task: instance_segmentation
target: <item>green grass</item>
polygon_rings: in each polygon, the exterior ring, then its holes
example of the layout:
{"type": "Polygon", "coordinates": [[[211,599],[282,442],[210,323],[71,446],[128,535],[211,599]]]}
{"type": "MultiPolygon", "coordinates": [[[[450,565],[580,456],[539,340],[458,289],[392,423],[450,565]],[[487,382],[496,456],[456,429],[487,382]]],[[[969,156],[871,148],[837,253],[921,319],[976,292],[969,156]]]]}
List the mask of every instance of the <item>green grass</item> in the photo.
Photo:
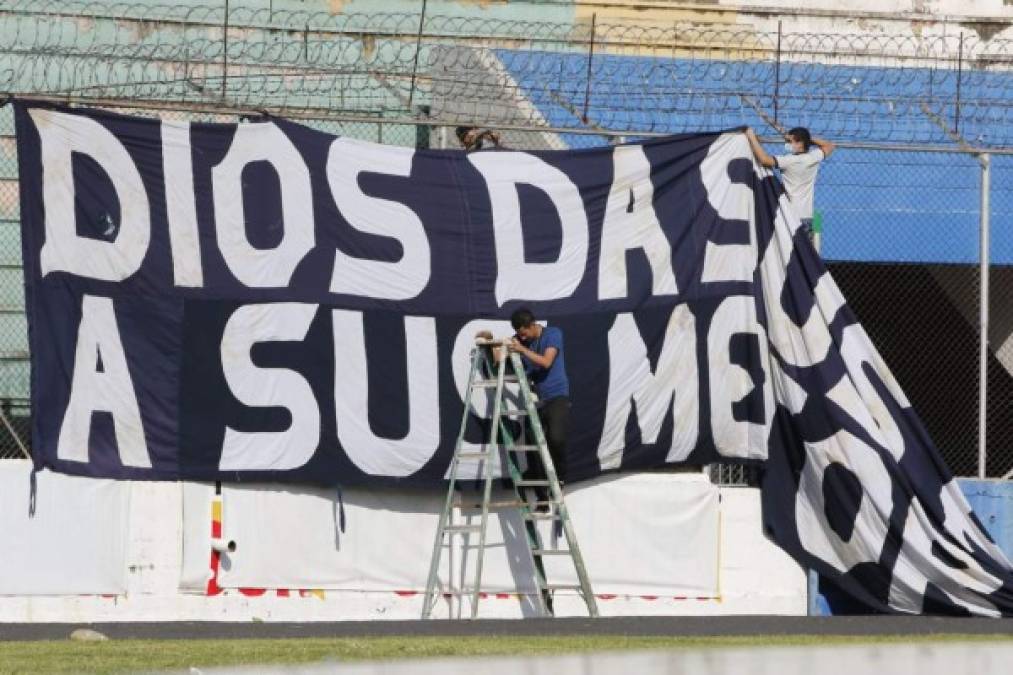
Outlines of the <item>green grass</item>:
{"type": "Polygon", "coordinates": [[[154,669],[263,664],[293,664],[340,660],[371,660],[449,656],[526,655],[638,649],[665,649],[790,646],[961,641],[1011,641],[1010,635],[862,636],[781,636],[759,635],[736,637],[627,637],[623,636],[479,637],[386,637],[253,640],[119,640],[97,643],[84,643],[68,641],[0,642],[0,673],[68,672],[83,673],[104,673],[154,669]]]}

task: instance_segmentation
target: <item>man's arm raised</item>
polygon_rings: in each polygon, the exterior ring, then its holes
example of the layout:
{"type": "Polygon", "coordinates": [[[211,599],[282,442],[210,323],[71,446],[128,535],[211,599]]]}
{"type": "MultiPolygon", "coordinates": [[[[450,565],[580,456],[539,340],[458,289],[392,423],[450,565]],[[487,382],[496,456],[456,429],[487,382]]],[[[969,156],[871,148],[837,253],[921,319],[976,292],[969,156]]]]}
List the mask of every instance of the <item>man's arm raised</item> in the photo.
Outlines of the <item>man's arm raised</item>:
{"type": "Polygon", "coordinates": [[[828,140],[812,137],[812,144],[813,144],[820,148],[824,155],[824,158],[828,158],[835,149],[835,144],[828,140]]]}
{"type": "Polygon", "coordinates": [[[760,143],[753,130],[747,127],[745,132],[753,153],[757,161],[764,167],[773,168],[776,164],[774,158],[769,155],[760,143]]]}

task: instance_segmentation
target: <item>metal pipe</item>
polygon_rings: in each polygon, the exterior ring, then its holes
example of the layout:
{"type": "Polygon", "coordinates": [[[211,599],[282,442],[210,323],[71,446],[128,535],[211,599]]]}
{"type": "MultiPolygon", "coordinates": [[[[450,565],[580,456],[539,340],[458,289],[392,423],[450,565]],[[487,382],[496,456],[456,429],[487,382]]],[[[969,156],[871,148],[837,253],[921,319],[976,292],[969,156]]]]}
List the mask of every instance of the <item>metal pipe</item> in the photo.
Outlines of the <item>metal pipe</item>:
{"type": "Polygon", "coordinates": [[[779,106],[779,93],[780,73],[781,51],[782,29],[782,21],[779,19],[778,24],[776,54],[775,67],[775,79],[773,107],[773,116],[775,129],[778,122],[779,106]]]}
{"type": "Polygon", "coordinates": [[[237,543],[233,540],[226,540],[219,538],[212,538],[211,545],[212,550],[221,553],[234,553],[237,549],[237,543]]]}
{"type": "Polygon", "coordinates": [[[980,230],[980,294],[979,359],[979,442],[978,477],[982,479],[986,478],[987,448],[986,444],[987,426],[987,380],[989,319],[990,215],[990,154],[982,153],[979,157],[981,163],[980,230]]]}
{"type": "Polygon", "coordinates": [[[223,99],[226,97],[228,72],[228,42],[229,20],[229,0],[225,0],[225,7],[223,23],[223,60],[222,83],[222,88],[221,95],[223,99]]]}
{"type": "Polygon", "coordinates": [[[423,0],[421,10],[418,30],[416,38],[416,47],[413,62],[410,86],[407,107],[409,115],[413,114],[412,106],[415,86],[417,73],[417,69],[425,20],[427,0],[423,0]]]}
{"type": "Polygon", "coordinates": [[[954,132],[959,134],[960,120],[960,100],[961,92],[963,51],[964,33],[961,31],[959,39],[958,54],[958,63],[956,89],[955,104],[955,119],[954,132]]]}
{"type": "MultiPolygon", "coordinates": [[[[205,103],[191,103],[167,100],[153,100],[145,101],[124,99],[75,97],[9,92],[10,96],[20,100],[46,102],[62,105],[79,105],[85,107],[115,107],[127,109],[228,114],[268,115],[296,120],[303,119],[378,124],[378,115],[336,113],[332,110],[317,108],[294,110],[266,107],[259,108],[205,103]]],[[[835,142],[835,147],[884,151],[930,152],[999,155],[1008,156],[1013,155],[1013,148],[985,148],[970,146],[963,148],[950,145],[876,143],[847,141],[835,142]]],[[[491,122],[500,130],[582,135],[613,136],[632,136],[640,138],[659,138],[673,135],[677,132],[656,132],[632,129],[589,128],[491,122]]],[[[418,125],[441,126],[474,125],[476,120],[469,118],[438,118],[386,117],[382,122],[393,125],[418,125]]],[[[784,138],[763,136],[758,139],[765,143],[783,143],[784,138]]]]}
{"type": "Polygon", "coordinates": [[[596,13],[592,13],[592,18],[590,40],[587,64],[587,77],[583,110],[582,120],[586,125],[588,122],[588,118],[589,100],[591,87],[592,67],[596,27],[596,13]]]}

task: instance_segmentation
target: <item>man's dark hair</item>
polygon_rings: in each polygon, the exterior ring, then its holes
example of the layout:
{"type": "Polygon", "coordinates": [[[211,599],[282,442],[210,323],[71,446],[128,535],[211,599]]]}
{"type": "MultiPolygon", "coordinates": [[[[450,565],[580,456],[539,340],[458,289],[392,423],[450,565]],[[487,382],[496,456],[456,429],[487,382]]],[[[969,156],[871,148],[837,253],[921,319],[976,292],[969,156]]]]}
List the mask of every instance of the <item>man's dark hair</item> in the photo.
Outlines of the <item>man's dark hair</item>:
{"type": "Polygon", "coordinates": [[[808,152],[812,144],[812,139],[809,129],[802,127],[796,127],[788,130],[788,136],[790,136],[796,140],[802,142],[805,151],[808,152]]]}
{"type": "Polygon", "coordinates": [[[477,128],[473,126],[458,126],[455,130],[455,134],[459,140],[463,143],[465,135],[469,132],[477,128]]]}
{"type": "Polygon", "coordinates": [[[524,308],[520,308],[513,312],[510,319],[512,327],[516,330],[532,325],[535,321],[535,318],[531,310],[524,308]]]}

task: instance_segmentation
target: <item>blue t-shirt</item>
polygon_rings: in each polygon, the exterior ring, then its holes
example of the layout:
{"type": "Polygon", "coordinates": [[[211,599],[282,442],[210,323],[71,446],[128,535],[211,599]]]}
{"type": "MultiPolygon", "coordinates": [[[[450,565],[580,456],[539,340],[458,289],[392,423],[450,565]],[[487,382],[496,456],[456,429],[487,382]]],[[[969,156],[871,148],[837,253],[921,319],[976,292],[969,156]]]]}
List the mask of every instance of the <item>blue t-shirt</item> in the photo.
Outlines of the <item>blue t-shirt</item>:
{"type": "Polygon", "coordinates": [[[540,399],[546,401],[562,396],[569,397],[569,384],[565,369],[562,331],[556,327],[543,327],[540,336],[525,343],[527,347],[542,356],[551,347],[556,348],[557,354],[550,367],[546,369],[536,365],[522,355],[526,373],[540,399]]]}

